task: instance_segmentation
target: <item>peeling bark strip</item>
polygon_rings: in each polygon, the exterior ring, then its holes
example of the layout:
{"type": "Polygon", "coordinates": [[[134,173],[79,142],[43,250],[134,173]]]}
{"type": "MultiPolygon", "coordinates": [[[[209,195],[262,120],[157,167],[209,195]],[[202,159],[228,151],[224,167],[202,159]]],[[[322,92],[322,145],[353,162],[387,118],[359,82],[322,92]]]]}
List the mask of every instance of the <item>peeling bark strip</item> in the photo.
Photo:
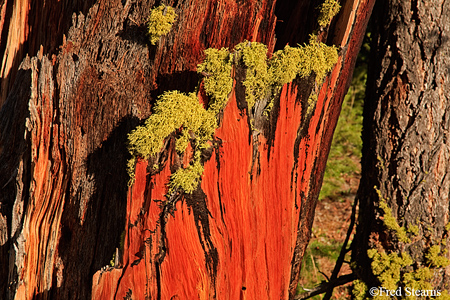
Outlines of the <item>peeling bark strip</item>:
{"type": "MultiPolygon", "coordinates": [[[[368,248],[374,248],[381,252],[410,255],[415,264],[407,270],[402,269],[402,280],[396,284],[405,287],[404,274],[413,270],[419,271],[434,265],[426,255],[435,246],[448,244],[449,205],[450,169],[450,143],[448,136],[450,127],[449,102],[450,83],[448,74],[450,62],[449,37],[450,1],[443,0],[429,1],[380,1],[377,5],[377,17],[374,21],[372,50],[373,54],[370,62],[364,114],[362,179],[358,195],[361,213],[357,233],[354,260],[360,265],[358,276],[368,284],[379,284],[379,279],[373,273],[367,252],[368,248]],[[386,227],[387,211],[399,225],[386,227]]],[[[431,272],[430,288],[441,290],[450,289],[450,278],[448,269],[439,268],[431,272]]]]}
{"type": "MultiPolygon", "coordinates": [[[[317,90],[317,101],[308,108],[308,99],[315,86],[314,78],[298,79],[284,86],[276,99],[268,121],[255,113],[255,122],[262,134],[252,136],[245,106],[245,91],[242,84],[235,84],[216,131],[214,151],[203,157],[205,169],[200,187],[190,195],[186,195],[172,207],[163,206],[168,179],[179,162],[171,139],[160,157],[162,167],[155,175],[145,160],[137,162],[135,184],[128,190],[126,135],[151,113],[151,105],[159,94],[169,90],[192,92],[199,79],[195,72],[206,48],[233,47],[244,40],[261,42],[267,45],[270,53],[285,46],[275,44],[276,6],[292,8],[280,11],[283,21],[296,28],[305,25],[297,37],[284,36],[283,43],[304,43],[317,24],[317,9],[321,1],[211,1],[170,1],[178,16],[171,31],[154,46],[149,45],[145,30],[148,13],[155,5],[154,1],[112,1],[100,0],[81,13],[72,14],[74,6],[64,6],[65,1],[47,1],[45,6],[28,6],[23,13],[30,18],[43,10],[61,8],[61,29],[48,36],[44,30],[24,31],[31,59],[17,52],[14,59],[23,62],[17,72],[10,72],[7,87],[1,90],[6,96],[0,114],[0,265],[9,267],[0,269],[0,298],[9,299],[172,299],[240,299],[289,299],[295,294],[302,257],[308,242],[317,198],[332,135],[370,12],[374,1],[342,1],[343,8],[332,27],[321,32],[320,39],[342,47],[338,63],[317,90]],[[106,268],[113,254],[120,252],[116,268],[106,268]],[[125,229],[123,249],[120,240],[125,229]],[[44,44],[40,51],[34,45],[44,44]]],[[[13,40],[12,31],[24,21],[11,13],[13,1],[2,1],[2,13],[13,17],[2,20],[0,49],[4,57],[13,51],[6,41],[13,40]]],[[[203,102],[209,101],[201,90],[203,102]]]]}

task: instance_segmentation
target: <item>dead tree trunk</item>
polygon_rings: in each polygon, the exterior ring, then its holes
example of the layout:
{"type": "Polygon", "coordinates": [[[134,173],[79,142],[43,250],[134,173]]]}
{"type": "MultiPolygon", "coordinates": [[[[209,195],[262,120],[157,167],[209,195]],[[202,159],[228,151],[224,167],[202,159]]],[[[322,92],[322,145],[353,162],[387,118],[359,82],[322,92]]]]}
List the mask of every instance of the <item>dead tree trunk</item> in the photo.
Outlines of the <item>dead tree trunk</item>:
{"type": "MultiPolygon", "coordinates": [[[[96,2],[56,1],[35,2],[4,0],[2,4],[1,39],[0,50],[3,54],[0,129],[0,298],[5,299],[223,299],[287,299],[295,294],[302,256],[309,240],[312,220],[331,139],[373,3],[369,0],[341,1],[342,9],[331,25],[320,29],[317,23],[319,1],[211,1],[167,1],[179,15],[171,31],[154,46],[148,42],[146,22],[154,1],[120,1],[100,0],[96,2]],[[322,82],[316,83],[313,75],[285,84],[274,98],[274,106],[268,118],[259,112],[250,120],[239,66],[234,68],[234,84],[214,135],[213,150],[202,152],[203,175],[200,186],[192,193],[183,194],[170,210],[164,204],[169,177],[182,158],[175,152],[173,138],[169,138],[160,158],[160,168],[156,173],[146,160],[137,160],[134,186],[127,188],[127,135],[150,115],[156,98],[166,91],[193,92],[201,79],[195,72],[207,48],[232,47],[245,40],[267,44],[269,54],[289,44],[305,43],[312,31],[318,31],[320,40],[339,47],[338,61],[322,82]],[[106,267],[117,252],[115,267],[106,267]]],[[[200,85],[199,98],[206,103],[208,98],[200,85]]]]}
{"type": "Polygon", "coordinates": [[[408,296],[406,288],[420,290],[434,289],[442,291],[450,286],[446,249],[448,240],[450,168],[449,159],[450,143],[448,136],[450,121],[449,82],[448,71],[449,61],[448,32],[450,12],[450,1],[431,1],[378,1],[374,13],[374,19],[372,51],[368,74],[366,100],[364,107],[362,175],[358,196],[360,203],[360,216],[354,248],[354,260],[357,264],[358,276],[370,287],[401,288],[404,296],[408,296]],[[394,262],[397,257],[404,257],[400,262],[394,262]],[[391,254],[390,258],[383,257],[384,254],[391,254]],[[379,263],[385,259],[385,267],[379,263]],[[421,277],[419,272],[428,274],[421,277]]]}

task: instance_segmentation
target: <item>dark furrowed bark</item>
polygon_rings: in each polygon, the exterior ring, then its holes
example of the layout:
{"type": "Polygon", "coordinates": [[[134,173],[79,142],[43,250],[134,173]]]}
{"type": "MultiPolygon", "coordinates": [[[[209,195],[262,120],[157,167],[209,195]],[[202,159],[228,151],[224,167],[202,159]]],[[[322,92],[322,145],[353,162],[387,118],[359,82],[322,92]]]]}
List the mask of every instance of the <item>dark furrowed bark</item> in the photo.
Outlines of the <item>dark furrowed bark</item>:
{"type": "MultiPolygon", "coordinates": [[[[358,197],[361,204],[358,230],[357,230],[354,259],[358,264],[359,277],[376,287],[378,280],[373,276],[366,250],[372,248],[398,253],[407,252],[416,263],[415,269],[428,265],[425,255],[430,247],[448,239],[445,227],[449,220],[449,155],[450,145],[447,137],[450,124],[448,68],[449,64],[448,35],[447,36],[450,1],[377,1],[372,37],[372,58],[369,67],[364,115],[362,174],[358,197]],[[375,189],[379,189],[381,197],[388,205],[399,225],[407,229],[418,225],[418,235],[411,237],[411,243],[400,242],[395,233],[386,229],[381,218],[383,212],[380,208],[380,197],[375,189]]],[[[448,288],[449,276],[441,271],[435,271],[433,284],[435,288],[448,288]]]]}

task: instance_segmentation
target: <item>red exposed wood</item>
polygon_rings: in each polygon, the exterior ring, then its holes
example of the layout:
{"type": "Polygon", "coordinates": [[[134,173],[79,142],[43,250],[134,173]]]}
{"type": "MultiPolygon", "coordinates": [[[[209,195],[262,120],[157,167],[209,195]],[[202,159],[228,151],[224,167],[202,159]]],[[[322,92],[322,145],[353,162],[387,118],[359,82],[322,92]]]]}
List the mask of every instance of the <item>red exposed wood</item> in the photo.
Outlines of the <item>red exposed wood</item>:
{"type": "MultiPolygon", "coordinates": [[[[195,217],[186,201],[178,202],[173,216],[168,216],[162,233],[157,221],[160,216],[158,209],[154,210],[152,227],[143,227],[140,234],[154,243],[165,235],[167,251],[161,265],[150,257],[158,258],[159,252],[152,243],[144,245],[145,249],[139,251],[149,254],[152,274],[160,274],[159,282],[147,279],[148,292],[141,295],[140,283],[130,281],[119,295],[123,297],[128,289],[136,292],[138,297],[148,296],[152,299],[178,297],[182,299],[200,298],[205,299],[214,298],[218,295],[225,295],[231,299],[246,297],[253,299],[288,298],[289,292],[294,293],[291,280],[291,265],[281,261],[290,262],[295,255],[298,229],[310,233],[309,223],[299,227],[302,208],[305,216],[313,218],[314,204],[310,197],[311,189],[321,178],[311,184],[317,167],[316,160],[321,156],[325,118],[316,112],[309,121],[305,137],[297,144],[298,132],[292,128],[302,128],[302,107],[297,94],[296,84],[288,84],[281,90],[276,131],[270,148],[265,137],[260,134],[258,148],[259,158],[257,163],[253,164],[253,145],[249,141],[248,117],[238,109],[235,94],[232,94],[224,111],[221,127],[216,130],[216,139],[220,141],[220,146],[206,164],[201,187],[206,196],[205,203],[208,210],[208,233],[195,217]],[[297,158],[294,154],[297,146],[302,155],[297,158]]],[[[151,197],[144,205],[142,185],[144,175],[141,162],[135,176],[138,180],[127,201],[141,203],[139,207],[152,206],[156,208],[154,200],[164,199],[165,190],[158,183],[149,185],[151,197]],[[140,191],[136,197],[137,185],[140,191]]],[[[320,111],[329,109],[343,65],[339,62],[320,90],[316,107],[320,111]]],[[[154,176],[152,180],[167,181],[170,173],[164,171],[154,176]]],[[[137,273],[138,268],[125,266],[123,278],[137,273]]],[[[151,216],[147,214],[139,224],[143,224],[151,216]]],[[[132,218],[126,223],[134,224],[132,218]]],[[[304,243],[302,253],[307,247],[304,243]]]]}

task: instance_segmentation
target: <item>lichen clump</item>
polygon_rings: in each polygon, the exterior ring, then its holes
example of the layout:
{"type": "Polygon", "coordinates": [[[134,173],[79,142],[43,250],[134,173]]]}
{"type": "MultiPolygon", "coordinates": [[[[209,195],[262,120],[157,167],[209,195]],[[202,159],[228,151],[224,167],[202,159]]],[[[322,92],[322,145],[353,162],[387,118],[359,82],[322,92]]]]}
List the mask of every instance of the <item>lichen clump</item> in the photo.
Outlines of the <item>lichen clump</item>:
{"type": "Polygon", "coordinates": [[[449,259],[448,259],[440,253],[443,252],[442,254],[446,254],[446,251],[441,251],[441,248],[439,245],[434,245],[429,248],[429,249],[425,256],[425,259],[426,257],[428,263],[432,265],[434,267],[440,268],[441,267],[447,267],[450,263],[449,259]]]}
{"type": "Polygon", "coordinates": [[[272,77],[269,71],[267,63],[267,46],[261,43],[244,41],[235,47],[237,61],[243,60],[242,61],[246,68],[246,76],[243,84],[245,87],[247,104],[250,109],[255,105],[256,101],[264,98],[267,94],[272,84],[272,77]]]}
{"type": "Polygon", "coordinates": [[[173,8],[169,6],[162,5],[155,8],[150,11],[150,15],[148,21],[148,32],[151,44],[154,45],[159,41],[160,37],[167,34],[171,30],[172,26],[175,21],[177,16],[173,8]]]}
{"type": "Polygon", "coordinates": [[[318,19],[318,22],[321,27],[324,27],[328,25],[333,17],[338,13],[341,7],[339,3],[335,0],[326,0],[318,8],[320,12],[318,19]]]}
{"type": "Polygon", "coordinates": [[[191,139],[191,133],[196,144],[205,144],[212,136],[217,125],[215,116],[209,111],[205,110],[198,100],[197,96],[193,93],[187,95],[176,91],[169,91],[161,95],[158,99],[154,108],[154,112],[145,122],[144,126],[139,126],[129,134],[128,139],[129,144],[128,149],[133,158],[129,161],[128,170],[131,178],[130,185],[134,180],[134,176],[135,160],[137,156],[146,159],[160,152],[163,146],[164,140],[173,132],[177,130],[181,130],[180,137],[176,143],[176,150],[183,153],[191,139]]]}
{"type": "Polygon", "coordinates": [[[191,131],[200,142],[204,142],[211,137],[214,132],[216,120],[209,112],[205,110],[199,102],[197,97],[193,92],[187,95],[177,91],[170,91],[161,95],[158,99],[155,106],[153,114],[145,121],[145,125],[137,127],[129,136],[129,151],[134,154],[146,159],[155,154],[161,151],[165,138],[174,131],[181,128],[182,131],[191,131]]]}
{"type": "MultiPolygon", "coordinates": [[[[425,256],[428,263],[432,268],[428,266],[419,265],[412,270],[414,263],[415,263],[409,255],[404,252],[400,254],[393,252],[389,254],[383,251],[379,251],[378,249],[368,249],[368,256],[372,261],[371,266],[373,273],[377,277],[380,282],[380,286],[388,290],[394,290],[401,286],[410,289],[430,291],[434,289],[432,283],[434,275],[438,268],[442,268],[447,266],[449,262],[446,258],[440,255],[441,250],[438,245],[435,245],[430,248],[425,256]]],[[[389,296],[379,296],[376,298],[385,299],[391,299],[389,296]]]]}
{"type": "Polygon", "coordinates": [[[146,120],[144,126],[139,126],[128,135],[128,149],[132,157],[128,162],[128,172],[130,177],[129,186],[134,183],[134,173],[137,157],[147,159],[159,153],[163,149],[165,139],[174,132],[178,132],[174,149],[179,153],[183,153],[189,144],[193,145],[194,158],[186,168],[180,168],[172,174],[169,184],[170,188],[169,194],[179,190],[189,193],[193,192],[199,183],[204,170],[200,160],[201,150],[208,147],[208,141],[212,139],[214,132],[217,127],[217,121],[216,116],[225,106],[232,89],[231,66],[231,58],[228,49],[209,49],[205,50],[206,59],[198,67],[198,72],[209,73],[204,82],[205,90],[212,99],[210,106],[206,109],[199,103],[197,95],[193,93],[185,94],[178,91],[165,92],[158,98],[153,110],[153,114],[146,120]]]}
{"type": "Polygon", "coordinates": [[[325,44],[318,41],[316,35],[311,35],[308,44],[294,48],[287,45],[285,48],[274,53],[270,61],[271,72],[273,75],[273,81],[276,85],[281,86],[293,80],[298,75],[301,77],[309,77],[312,73],[316,74],[316,82],[320,83],[328,72],[329,72],[336,63],[338,59],[338,49],[334,46],[328,46],[325,44]]]}
{"type": "Polygon", "coordinates": [[[282,50],[276,51],[270,59],[267,59],[267,47],[263,44],[255,42],[244,42],[239,44],[235,47],[238,62],[242,62],[246,69],[246,76],[243,84],[246,89],[246,99],[249,109],[252,109],[256,101],[278,92],[283,85],[294,80],[297,76],[304,77],[315,75],[317,83],[321,83],[327,73],[331,70],[338,60],[338,49],[334,46],[329,46],[323,43],[319,42],[316,35],[311,35],[309,43],[302,46],[294,47],[287,46],[282,50]]]}
{"type": "Polygon", "coordinates": [[[299,48],[301,51],[299,60],[296,66],[298,69],[298,74],[302,77],[308,77],[313,71],[316,75],[316,82],[321,82],[325,76],[332,68],[336,63],[338,59],[338,50],[336,46],[328,46],[325,44],[318,41],[317,36],[311,34],[309,44],[303,46],[299,48]]]}
{"type": "Polygon", "coordinates": [[[191,194],[197,187],[199,183],[204,170],[204,168],[201,164],[199,155],[193,162],[193,163],[189,165],[186,169],[180,168],[174,173],[172,174],[170,184],[169,182],[170,189],[169,194],[178,189],[182,190],[186,193],[191,194]]]}
{"type": "Polygon", "coordinates": [[[396,289],[398,283],[401,279],[401,274],[402,268],[409,266],[414,262],[409,255],[405,253],[398,255],[396,253],[392,253],[388,254],[384,252],[380,252],[376,249],[368,249],[368,256],[372,261],[371,265],[373,274],[377,276],[380,281],[381,285],[384,288],[391,290],[396,289]]]}
{"type": "Polygon", "coordinates": [[[368,289],[366,284],[362,281],[360,280],[357,280],[353,281],[353,286],[352,293],[355,299],[358,300],[362,300],[366,298],[366,296],[365,298],[368,289]]]}
{"type": "Polygon", "coordinates": [[[407,234],[405,227],[400,227],[395,218],[392,214],[391,210],[387,204],[385,199],[383,198],[380,190],[375,187],[374,187],[376,191],[379,198],[379,204],[384,213],[384,219],[383,221],[385,225],[388,229],[394,231],[399,241],[405,243],[410,243],[411,241],[407,234]]]}
{"type": "Polygon", "coordinates": [[[216,114],[225,107],[229,95],[232,89],[233,80],[231,76],[232,64],[232,57],[227,48],[218,49],[210,48],[204,51],[206,57],[202,63],[198,65],[197,72],[205,74],[204,83],[204,88],[207,95],[211,97],[211,102],[208,109],[212,111],[216,114]]]}

